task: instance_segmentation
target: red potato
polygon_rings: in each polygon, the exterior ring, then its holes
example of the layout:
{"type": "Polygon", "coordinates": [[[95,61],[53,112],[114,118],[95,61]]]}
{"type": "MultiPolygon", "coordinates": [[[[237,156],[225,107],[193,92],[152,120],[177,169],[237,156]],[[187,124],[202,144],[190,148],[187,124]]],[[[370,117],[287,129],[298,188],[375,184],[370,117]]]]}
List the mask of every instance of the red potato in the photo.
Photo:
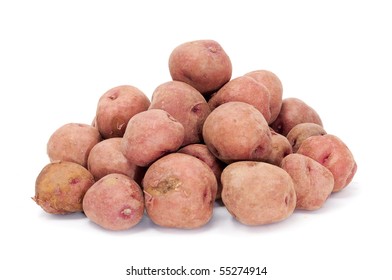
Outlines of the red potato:
{"type": "Polygon", "coordinates": [[[269,155],[271,148],[271,132],[265,119],[261,113],[253,106],[249,104],[241,102],[228,102],[216,108],[207,118],[204,124],[203,131],[204,140],[209,150],[219,159],[227,163],[242,160],[263,160],[269,155]]]}
{"type": "Polygon", "coordinates": [[[114,173],[118,173],[123,174],[127,176],[136,181],[138,181],[142,173],[141,168],[136,165],[128,160],[123,154],[121,148],[122,138],[118,137],[106,139],[95,145],[92,149],[89,154],[88,161],[88,169],[93,175],[96,181],[109,174],[114,173]]]}
{"type": "Polygon", "coordinates": [[[83,200],[83,211],[89,219],[103,228],[116,231],[119,230],[125,230],[133,227],[141,221],[144,213],[144,202],[143,193],[139,185],[132,179],[122,174],[113,173],[105,176],[95,183],[86,193],[83,200]]]}
{"type": "Polygon", "coordinates": [[[212,40],[196,40],[198,41],[186,42],[176,47],[172,52],[169,58],[169,69],[173,80],[185,82],[196,89],[204,95],[207,95],[217,90],[230,80],[232,73],[232,67],[230,59],[223,49],[220,44],[212,40]]]}
{"type": "Polygon", "coordinates": [[[195,157],[201,160],[207,164],[211,169],[216,177],[218,188],[217,187],[217,192],[216,199],[220,199],[221,198],[221,194],[222,188],[220,177],[223,170],[225,166],[225,164],[218,159],[210,152],[205,144],[190,144],[178,150],[178,153],[182,153],[190,155],[195,157]]]}
{"type": "Polygon", "coordinates": [[[264,85],[267,89],[269,91],[270,97],[269,103],[271,116],[268,121],[269,125],[270,124],[275,121],[281,109],[282,104],[283,88],[282,84],[280,80],[277,75],[270,71],[266,70],[255,70],[244,75],[254,78],[258,82],[264,85]]]}
{"type": "Polygon", "coordinates": [[[281,110],[278,116],[274,122],[269,125],[273,128],[276,132],[286,136],[293,127],[301,123],[315,123],[322,126],[322,122],[317,112],[303,101],[297,98],[287,98],[282,101],[282,105],[281,110]]]}
{"type": "Polygon", "coordinates": [[[136,87],[128,85],[123,85],[112,88],[101,96],[98,102],[96,113],[96,126],[100,132],[103,138],[122,137],[128,122],[131,117],[140,112],[147,110],[150,104],[148,97],[136,87]]]}
{"type": "Polygon", "coordinates": [[[346,187],[352,180],[357,170],[357,165],[352,153],[343,141],[336,136],[329,134],[321,136],[312,136],[304,140],[297,153],[307,156],[315,160],[330,170],[334,177],[334,185],[333,192],[339,191],[346,187]]]}
{"type": "Polygon", "coordinates": [[[185,132],[185,137],[182,146],[195,143],[200,143],[202,140],[202,128],[205,120],[211,111],[204,97],[193,87],[183,82],[175,81],[171,81],[159,85],[154,91],[152,97],[151,105],[148,109],[161,109],[166,111],[176,119],[184,126],[185,132]]]}
{"type": "Polygon", "coordinates": [[[89,154],[92,148],[102,140],[101,136],[98,130],[90,125],[75,123],[68,123],[57,129],[50,137],[47,144],[47,153],[51,162],[58,161],[67,161],[74,162],[83,166],[83,167],[87,167],[87,162],[89,154]]]}
{"type": "Polygon", "coordinates": [[[234,218],[240,222],[247,225],[259,225],[268,224],[281,221],[289,217],[294,211],[296,204],[296,195],[293,182],[289,174],[279,167],[263,162],[241,161],[230,164],[224,170],[221,177],[223,186],[222,199],[227,209],[234,218]]]}
{"type": "Polygon", "coordinates": [[[155,224],[165,227],[180,228],[187,229],[198,228],[208,223],[212,216],[214,199],[216,195],[217,185],[215,176],[211,169],[202,161],[190,155],[179,153],[173,153],[163,157],[152,164],[148,169],[143,180],[143,185],[145,196],[145,204],[148,215],[155,224]]]}
{"type": "Polygon", "coordinates": [[[312,210],[316,210],[322,207],[330,195],[334,187],[334,178],[331,172],[325,167],[316,161],[308,157],[301,154],[291,154],[282,159],[281,167],[290,175],[293,180],[297,198],[296,207],[297,209],[312,210]]]}
{"type": "Polygon", "coordinates": [[[72,162],[58,161],[46,165],[41,171],[38,176],[35,183],[35,195],[32,199],[48,213],[55,214],[66,214],[82,211],[82,201],[86,191],[95,183],[93,176],[87,169],[80,165],[72,162]]]}
{"type": "Polygon", "coordinates": [[[217,107],[225,103],[232,101],[238,101],[247,103],[252,105],[262,113],[268,123],[271,117],[270,106],[270,94],[267,88],[262,84],[258,82],[251,77],[246,76],[242,76],[234,79],[226,83],[219,91],[212,95],[208,102],[209,105],[212,111],[217,107]]]}
{"type": "Polygon", "coordinates": [[[131,162],[139,166],[146,166],[166,154],[175,151],[179,149],[184,139],[184,126],[174,118],[166,111],[158,109],[151,109],[137,114],[128,122],[128,123],[121,145],[121,150],[125,157],[131,162]]]}
{"type": "Polygon", "coordinates": [[[271,150],[269,154],[265,159],[264,161],[265,161],[274,165],[279,166],[280,166],[282,160],[288,155],[292,153],[292,148],[287,138],[282,135],[277,133],[273,131],[271,131],[271,150]]]}
{"type": "Polygon", "coordinates": [[[323,135],[327,134],[327,133],[323,127],[317,124],[313,123],[302,123],[295,126],[291,129],[287,135],[287,138],[289,142],[292,147],[294,153],[296,153],[299,148],[304,140],[310,137],[310,136],[323,135]]]}

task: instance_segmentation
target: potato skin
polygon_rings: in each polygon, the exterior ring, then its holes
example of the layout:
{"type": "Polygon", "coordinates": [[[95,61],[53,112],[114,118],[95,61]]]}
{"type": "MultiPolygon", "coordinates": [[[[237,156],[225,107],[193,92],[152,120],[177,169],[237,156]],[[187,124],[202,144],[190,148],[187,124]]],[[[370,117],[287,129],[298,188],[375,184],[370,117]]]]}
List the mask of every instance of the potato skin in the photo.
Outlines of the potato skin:
{"type": "Polygon", "coordinates": [[[283,158],[292,153],[292,148],[287,138],[282,135],[277,133],[273,131],[271,131],[271,149],[269,154],[264,161],[272,164],[278,166],[280,166],[281,162],[283,158]]]}
{"type": "Polygon", "coordinates": [[[180,228],[187,229],[198,228],[206,224],[212,218],[214,198],[216,196],[217,182],[214,174],[208,166],[202,161],[190,155],[179,153],[173,153],[163,157],[152,164],[148,169],[143,180],[143,185],[145,196],[145,204],[148,215],[155,224],[165,227],[180,228]]]}
{"type": "Polygon", "coordinates": [[[48,164],[42,169],[37,178],[35,184],[35,195],[33,199],[36,203],[42,207],[45,212],[53,214],[65,214],[83,211],[82,210],[82,201],[86,192],[95,182],[91,173],[81,165],[72,162],[60,161],[56,161],[48,164]]]}
{"type": "Polygon", "coordinates": [[[327,133],[323,127],[317,124],[313,123],[300,123],[292,128],[287,135],[287,138],[289,142],[292,147],[294,153],[296,153],[304,140],[311,136],[322,135],[328,134],[327,133]]]}
{"type": "Polygon", "coordinates": [[[101,136],[98,130],[90,125],[77,123],[68,123],[57,129],[50,137],[47,144],[47,153],[51,162],[58,161],[67,161],[74,162],[83,166],[83,167],[87,167],[88,155],[93,147],[102,140],[101,136]]]}
{"type": "Polygon", "coordinates": [[[325,167],[316,161],[308,157],[301,154],[291,154],[282,159],[281,167],[290,175],[293,180],[297,198],[296,207],[297,209],[312,210],[316,210],[322,207],[334,188],[334,178],[331,172],[325,167]]]}
{"type": "Polygon", "coordinates": [[[292,128],[298,124],[303,123],[315,123],[322,126],[322,122],[317,112],[311,107],[301,100],[297,98],[287,98],[282,100],[282,105],[281,110],[278,116],[274,122],[269,125],[273,128],[276,132],[286,136],[292,128]]]}
{"type": "Polygon", "coordinates": [[[241,76],[227,82],[221,89],[211,96],[208,103],[212,111],[217,107],[225,103],[232,101],[238,101],[247,103],[252,105],[262,113],[268,123],[271,117],[270,106],[270,94],[267,88],[262,84],[258,82],[251,77],[245,76],[241,76]]]}
{"type": "Polygon", "coordinates": [[[183,82],[177,81],[169,81],[158,86],[153,92],[151,104],[149,109],[161,109],[166,111],[176,119],[184,126],[185,132],[185,137],[182,146],[195,143],[200,143],[202,140],[202,128],[205,120],[211,111],[205,99],[201,94],[201,93],[191,86],[183,82]]]}
{"type": "Polygon", "coordinates": [[[136,114],[128,123],[121,145],[122,152],[129,161],[139,166],[146,166],[167,153],[175,151],[180,147],[184,139],[184,127],[166,111],[159,109],[151,109],[137,114],[136,114]]]}
{"type": "Polygon", "coordinates": [[[143,216],[144,210],[144,200],[142,191],[139,185],[132,179],[122,174],[113,173],[105,176],[95,183],[86,193],[83,200],[83,211],[90,220],[104,228],[110,230],[125,230],[131,228],[140,222],[143,216]]]}
{"type": "Polygon", "coordinates": [[[96,116],[96,125],[103,138],[122,137],[125,131],[128,122],[131,117],[140,112],[147,110],[150,104],[150,100],[148,98],[142,91],[135,87],[130,85],[122,85],[113,88],[104,93],[100,98],[97,105],[96,116]]]}
{"type": "Polygon", "coordinates": [[[272,72],[267,70],[256,70],[245,74],[244,76],[248,76],[254,78],[258,82],[264,85],[267,89],[269,91],[270,97],[269,103],[271,116],[268,121],[269,125],[270,124],[275,121],[281,109],[282,104],[283,88],[282,84],[278,76],[272,72]]]}
{"type": "Polygon", "coordinates": [[[296,203],[296,195],[293,182],[289,174],[279,167],[264,162],[244,161],[239,161],[229,165],[223,170],[221,178],[223,186],[222,195],[222,199],[227,209],[235,219],[244,224],[249,225],[262,225],[281,221],[287,218],[293,213],[296,203]]]}
{"type": "Polygon", "coordinates": [[[206,95],[217,90],[230,80],[232,73],[232,65],[229,57],[225,52],[219,43],[213,40],[199,40],[195,41],[187,42],[176,47],[172,52],[169,58],[169,69],[172,79],[175,80],[184,82],[192,86],[204,95],[206,95]]]}
{"type": "Polygon", "coordinates": [[[269,153],[271,149],[271,132],[265,119],[261,113],[253,106],[249,104],[241,102],[229,102],[223,104],[215,109],[207,118],[203,127],[203,136],[205,143],[210,151],[218,158],[226,163],[230,163],[234,161],[245,160],[263,160],[269,153]]]}

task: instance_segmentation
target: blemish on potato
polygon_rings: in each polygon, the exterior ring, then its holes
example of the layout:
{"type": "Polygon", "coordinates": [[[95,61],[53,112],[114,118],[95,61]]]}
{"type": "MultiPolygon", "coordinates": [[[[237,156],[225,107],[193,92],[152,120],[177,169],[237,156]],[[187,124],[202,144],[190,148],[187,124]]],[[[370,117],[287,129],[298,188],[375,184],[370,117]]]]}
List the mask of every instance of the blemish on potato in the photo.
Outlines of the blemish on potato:
{"type": "Polygon", "coordinates": [[[161,181],[155,186],[149,186],[146,191],[147,192],[151,195],[164,195],[172,191],[178,190],[179,186],[181,185],[181,181],[178,178],[174,177],[168,177],[161,181]]]}

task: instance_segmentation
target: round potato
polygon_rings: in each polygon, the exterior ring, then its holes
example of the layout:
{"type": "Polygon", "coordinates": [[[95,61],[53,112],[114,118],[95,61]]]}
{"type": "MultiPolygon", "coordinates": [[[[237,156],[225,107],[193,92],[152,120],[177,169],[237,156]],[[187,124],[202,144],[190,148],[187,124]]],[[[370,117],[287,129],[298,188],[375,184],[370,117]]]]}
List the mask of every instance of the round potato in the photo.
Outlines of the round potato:
{"type": "Polygon", "coordinates": [[[235,219],[244,224],[249,225],[262,225],[281,221],[289,217],[294,211],[296,204],[296,195],[293,182],[289,174],[279,167],[263,162],[241,161],[230,164],[223,170],[221,178],[223,187],[222,194],[222,199],[227,209],[235,219]]]}
{"type": "Polygon", "coordinates": [[[333,192],[339,191],[346,187],[352,180],[357,170],[357,165],[351,152],[344,142],[336,136],[329,134],[321,136],[312,136],[303,141],[297,153],[307,156],[315,160],[330,170],[334,177],[334,185],[333,192]]]}
{"type": "Polygon", "coordinates": [[[198,40],[196,41],[186,42],[176,47],[172,52],[169,58],[169,70],[173,80],[185,82],[195,88],[204,95],[206,95],[217,90],[230,80],[232,73],[232,67],[230,59],[223,49],[220,44],[212,40],[198,40]]]}
{"type": "Polygon", "coordinates": [[[98,102],[96,113],[96,126],[103,137],[103,138],[122,137],[125,131],[128,122],[131,117],[140,112],[147,110],[150,104],[148,97],[136,87],[128,85],[123,85],[112,88],[101,96],[98,102]]]}
{"type": "Polygon", "coordinates": [[[179,153],[173,153],[163,157],[155,162],[148,168],[143,181],[143,186],[145,194],[145,204],[148,215],[155,224],[165,227],[181,228],[188,229],[200,227],[204,225],[211,219],[213,211],[213,203],[216,195],[217,185],[215,176],[211,169],[202,161],[190,155],[179,153]]]}
{"type": "Polygon", "coordinates": [[[264,161],[273,164],[273,165],[280,166],[281,162],[283,158],[292,153],[292,148],[287,138],[282,135],[277,133],[273,131],[271,131],[271,150],[269,154],[264,161]]]}
{"type": "Polygon", "coordinates": [[[301,154],[291,154],[282,159],[281,167],[290,175],[293,180],[297,198],[296,207],[297,209],[312,210],[316,210],[322,207],[334,188],[334,178],[331,172],[325,167],[316,161],[308,157],[301,154]]]}
{"type": "Polygon", "coordinates": [[[139,185],[132,179],[122,174],[113,173],[105,176],[95,183],[86,193],[83,200],[83,211],[90,220],[106,229],[113,230],[123,230],[131,228],[140,222],[143,216],[144,210],[144,202],[143,193],[139,185]]]}
{"type": "Polygon", "coordinates": [[[151,105],[148,109],[161,109],[166,111],[176,119],[184,126],[185,132],[185,137],[182,146],[195,143],[200,143],[202,140],[202,128],[205,120],[211,111],[204,97],[193,87],[183,82],[175,81],[171,81],[160,85],[154,90],[152,97],[151,105]]]}
{"type": "Polygon", "coordinates": [[[287,138],[289,142],[292,147],[293,152],[296,153],[304,140],[310,137],[310,136],[323,135],[327,134],[327,133],[324,128],[320,125],[313,123],[300,123],[292,128],[287,135],[287,138]]]}
{"type": "Polygon", "coordinates": [[[41,171],[38,176],[35,183],[35,195],[32,199],[48,213],[55,214],[66,214],[82,211],[82,201],[86,191],[95,183],[93,176],[87,169],[80,165],[72,162],[58,161],[46,165],[41,171]]]}
{"type": "Polygon", "coordinates": [[[90,125],[77,123],[69,123],[60,127],[52,134],[47,143],[47,153],[51,162],[58,161],[65,161],[74,162],[83,166],[83,167],[87,167],[87,162],[90,151],[94,146],[102,140],[101,136],[98,130],[90,125]]]}
{"type": "Polygon", "coordinates": [[[203,138],[209,150],[219,159],[227,163],[242,160],[263,160],[269,155],[271,148],[271,132],[265,119],[261,113],[253,106],[243,102],[229,102],[223,104],[215,109],[207,118],[203,127],[203,138]]]}

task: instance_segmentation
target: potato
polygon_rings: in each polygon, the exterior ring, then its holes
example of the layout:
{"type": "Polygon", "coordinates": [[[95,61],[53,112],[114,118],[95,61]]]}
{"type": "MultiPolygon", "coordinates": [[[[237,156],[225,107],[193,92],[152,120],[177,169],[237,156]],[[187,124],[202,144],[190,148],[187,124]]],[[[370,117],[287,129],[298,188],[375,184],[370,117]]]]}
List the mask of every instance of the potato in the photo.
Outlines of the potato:
{"type": "Polygon", "coordinates": [[[287,135],[287,138],[289,142],[292,147],[294,153],[296,153],[298,149],[301,145],[304,140],[311,136],[322,135],[328,134],[327,133],[323,127],[317,124],[313,123],[300,123],[292,128],[287,135]]]}
{"type": "Polygon", "coordinates": [[[209,105],[212,111],[213,110],[222,104],[232,101],[238,101],[247,103],[252,105],[262,113],[268,123],[271,117],[270,106],[270,94],[267,88],[262,84],[258,82],[251,77],[246,76],[242,76],[234,79],[225,84],[219,91],[212,95],[208,102],[209,105]]]}
{"type": "Polygon", "coordinates": [[[166,111],[158,109],[152,109],[137,114],[136,114],[128,123],[121,145],[121,150],[125,157],[131,162],[139,166],[146,166],[162,156],[166,154],[178,150],[184,139],[184,126],[174,118],[166,111]]]}
{"type": "Polygon", "coordinates": [[[214,174],[216,178],[217,182],[217,187],[218,185],[216,199],[219,199],[221,196],[222,187],[220,177],[223,170],[225,166],[225,164],[218,159],[210,152],[205,144],[190,144],[178,150],[178,153],[182,153],[190,155],[195,157],[201,160],[207,164],[210,167],[214,174]]]}
{"type": "Polygon", "coordinates": [[[273,165],[280,166],[282,159],[288,155],[292,153],[292,148],[287,138],[282,135],[277,133],[273,131],[271,131],[271,149],[269,154],[264,161],[273,164],[273,165]]]}
{"type": "Polygon", "coordinates": [[[116,231],[119,230],[123,230],[131,228],[140,222],[144,213],[144,202],[143,193],[139,185],[133,180],[125,175],[113,173],[105,176],[95,183],[86,193],[83,200],[83,211],[89,219],[103,228],[116,231]]]}
{"type": "Polygon", "coordinates": [[[141,168],[132,162],[129,161],[123,154],[121,149],[122,137],[117,137],[113,138],[106,139],[94,146],[90,152],[88,159],[88,169],[93,175],[96,181],[109,174],[114,173],[118,173],[123,174],[137,181],[140,176],[142,172],[141,168]]]}
{"type": "Polygon", "coordinates": [[[148,215],[155,224],[165,227],[180,228],[187,229],[198,228],[206,224],[211,219],[213,211],[213,204],[216,194],[217,184],[215,176],[211,169],[202,161],[190,155],[179,153],[173,153],[163,157],[152,164],[148,169],[143,180],[143,185],[145,196],[145,204],[148,215]]]}
{"type": "Polygon", "coordinates": [[[98,102],[96,113],[96,126],[100,132],[103,138],[122,137],[125,131],[126,125],[131,117],[140,112],[147,110],[150,104],[148,97],[136,87],[128,85],[123,85],[112,88],[101,96],[98,102]]]}
{"type": "Polygon", "coordinates": [[[46,165],[41,171],[38,176],[35,183],[35,195],[32,199],[48,213],[55,214],[65,214],[82,211],[82,201],[86,192],[94,183],[94,179],[91,173],[85,168],[77,163],[62,161],[57,161],[46,165]]]}
{"type": "Polygon", "coordinates": [[[57,129],[50,137],[47,144],[47,153],[51,162],[58,161],[68,161],[77,163],[87,168],[88,155],[93,147],[102,140],[98,130],[90,125],[77,123],[68,123],[57,129]]]}
{"type": "Polygon", "coordinates": [[[314,210],[321,208],[333,190],[334,184],[334,178],[331,172],[325,167],[316,161],[308,157],[301,154],[291,154],[282,159],[281,167],[290,175],[293,180],[297,198],[296,207],[297,209],[314,210]]]}
{"type": "Polygon", "coordinates": [[[182,146],[195,143],[200,143],[202,140],[202,128],[205,120],[211,111],[204,97],[196,89],[185,83],[177,81],[171,81],[159,85],[154,91],[152,97],[151,105],[148,109],[161,109],[166,111],[176,119],[184,126],[185,132],[185,137],[182,146]]]}
{"type": "Polygon", "coordinates": [[[344,142],[335,135],[327,134],[322,136],[312,136],[304,140],[297,153],[310,157],[318,162],[330,170],[334,177],[334,185],[333,192],[339,191],[346,187],[352,180],[357,170],[357,165],[351,152],[344,142]]]}
{"type": "Polygon", "coordinates": [[[220,44],[212,40],[199,40],[195,41],[187,42],[176,47],[172,52],[169,58],[169,68],[172,79],[175,80],[185,82],[198,90],[204,95],[206,95],[217,90],[230,80],[232,73],[232,67],[230,59],[223,49],[220,44]]]}
{"type": "Polygon", "coordinates": [[[223,187],[222,194],[222,199],[227,209],[235,219],[244,224],[249,225],[262,225],[281,221],[287,218],[293,213],[296,203],[296,195],[293,182],[288,173],[279,167],[263,162],[245,161],[241,161],[230,164],[223,170],[221,178],[223,187]]]}
{"type": "Polygon", "coordinates": [[[242,160],[262,160],[269,155],[271,148],[271,135],[270,130],[266,121],[262,114],[253,106],[249,104],[241,102],[229,102],[223,104],[215,109],[207,118],[203,127],[203,135],[205,143],[210,151],[219,159],[227,163],[242,160]]]}
{"type": "Polygon", "coordinates": [[[303,123],[315,123],[322,126],[322,122],[319,116],[316,111],[300,99],[296,98],[287,98],[282,100],[282,105],[281,110],[278,116],[274,122],[269,125],[277,132],[285,136],[286,136],[291,129],[298,124],[303,123]]]}
{"type": "Polygon", "coordinates": [[[276,120],[276,119],[279,114],[282,105],[283,87],[281,82],[277,75],[270,71],[266,70],[257,70],[244,74],[247,76],[254,78],[258,82],[264,85],[267,89],[269,91],[270,97],[269,103],[271,116],[268,122],[269,124],[276,120]]]}

